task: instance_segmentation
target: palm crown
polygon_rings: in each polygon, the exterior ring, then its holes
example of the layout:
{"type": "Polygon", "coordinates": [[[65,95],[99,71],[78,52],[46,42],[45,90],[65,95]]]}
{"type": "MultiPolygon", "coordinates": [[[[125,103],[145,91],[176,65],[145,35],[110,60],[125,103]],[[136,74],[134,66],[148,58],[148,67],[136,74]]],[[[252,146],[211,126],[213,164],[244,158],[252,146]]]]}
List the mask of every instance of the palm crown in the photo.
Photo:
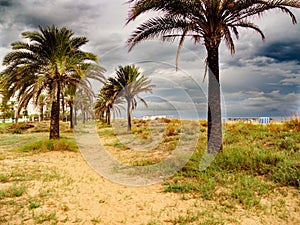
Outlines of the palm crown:
{"type": "Polygon", "coordinates": [[[288,7],[300,7],[299,1],[287,0],[270,0],[272,1],[262,0],[174,0],[165,1],[159,0],[131,0],[128,2],[134,4],[127,19],[127,23],[136,19],[139,15],[148,11],[163,11],[162,15],[150,19],[138,26],[129,39],[128,43],[131,49],[138,43],[149,38],[160,37],[164,40],[173,40],[177,37],[181,38],[180,45],[186,36],[191,36],[196,43],[203,41],[206,47],[218,47],[223,38],[233,54],[235,50],[232,34],[237,38],[240,36],[237,28],[249,28],[257,31],[264,39],[264,35],[257,25],[248,20],[255,15],[262,16],[266,11],[277,8],[286,13],[291,17],[293,23],[296,23],[296,18],[288,7]]]}

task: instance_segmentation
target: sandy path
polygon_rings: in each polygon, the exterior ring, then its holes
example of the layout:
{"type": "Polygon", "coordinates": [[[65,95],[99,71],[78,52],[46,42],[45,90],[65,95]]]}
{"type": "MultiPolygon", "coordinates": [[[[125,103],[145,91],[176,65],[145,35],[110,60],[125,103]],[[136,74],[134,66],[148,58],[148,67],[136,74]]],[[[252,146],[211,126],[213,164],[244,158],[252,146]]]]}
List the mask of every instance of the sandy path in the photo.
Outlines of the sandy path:
{"type": "MultiPolygon", "coordinates": [[[[193,208],[196,204],[199,208],[199,201],[192,199],[182,201],[182,195],[178,194],[163,192],[163,186],[159,184],[143,187],[128,187],[113,183],[101,177],[87,164],[79,153],[61,152],[51,152],[30,156],[30,160],[43,165],[48,166],[52,165],[58,168],[59,172],[63,174],[64,179],[56,181],[58,183],[51,183],[51,186],[57,187],[56,194],[47,205],[52,206],[46,210],[56,209],[56,214],[60,221],[63,221],[67,216],[68,220],[63,224],[92,224],[92,221],[97,221],[101,224],[146,224],[150,221],[159,221],[166,223],[172,218],[174,218],[180,214],[186,214],[188,208],[193,208]]],[[[33,187],[32,194],[34,195],[37,189],[33,187]]]]}

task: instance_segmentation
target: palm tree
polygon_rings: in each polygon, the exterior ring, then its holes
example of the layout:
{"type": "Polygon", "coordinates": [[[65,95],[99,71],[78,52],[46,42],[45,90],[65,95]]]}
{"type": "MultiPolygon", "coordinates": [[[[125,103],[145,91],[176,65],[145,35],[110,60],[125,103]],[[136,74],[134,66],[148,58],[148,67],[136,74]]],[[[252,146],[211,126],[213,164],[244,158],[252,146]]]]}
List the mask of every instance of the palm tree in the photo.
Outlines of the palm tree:
{"type": "Polygon", "coordinates": [[[111,123],[111,112],[118,113],[120,114],[120,108],[123,108],[118,104],[120,104],[124,103],[122,98],[119,98],[119,92],[118,87],[114,86],[111,82],[107,81],[106,83],[101,89],[97,99],[95,103],[94,110],[95,108],[95,114],[101,119],[103,119],[105,115],[105,122],[110,125],[111,123]]]}
{"type": "Polygon", "coordinates": [[[179,43],[176,60],[176,67],[178,64],[178,56],[186,36],[193,38],[196,44],[204,44],[207,54],[208,80],[208,152],[211,153],[217,152],[222,150],[222,133],[221,110],[220,92],[219,71],[219,47],[223,39],[233,55],[235,51],[234,42],[232,36],[239,37],[238,28],[249,28],[259,33],[263,39],[265,38],[263,33],[257,25],[249,20],[256,15],[261,16],[268,10],[278,9],[290,16],[294,25],[296,22],[296,18],[289,8],[300,8],[300,3],[296,0],[171,0],[167,1],[161,0],[129,0],[128,3],[133,4],[130,11],[127,19],[127,23],[133,21],[142,14],[148,12],[155,11],[162,12],[157,16],[150,18],[137,27],[128,40],[129,51],[137,44],[145,40],[160,37],[162,41],[173,41],[179,37],[179,43]]]}
{"type": "MultiPolygon", "coordinates": [[[[92,93],[91,88],[82,88],[86,86],[81,86],[81,87],[77,89],[76,87],[76,91],[74,101],[74,105],[76,109],[75,112],[75,116],[77,119],[77,114],[76,110],[80,110],[82,115],[83,123],[85,123],[87,118],[87,115],[92,113],[93,110],[91,106],[93,105],[93,98],[95,97],[93,91],[92,93]]],[[[74,119],[75,124],[77,123],[76,119],[75,121],[74,119]]]]}
{"type": "Polygon", "coordinates": [[[105,100],[106,99],[102,98],[101,93],[100,93],[97,98],[94,106],[95,114],[97,118],[98,116],[100,120],[103,120],[105,116],[105,122],[108,123],[107,117],[105,115],[105,111],[106,113],[107,109],[106,105],[105,100]]]}
{"type": "Polygon", "coordinates": [[[6,101],[5,101],[1,103],[0,107],[2,114],[3,123],[5,123],[6,118],[7,118],[11,115],[10,106],[6,101]]]}
{"type": "Polygon", "coordinates": [[[50,127],[50,139],[55,139],[59,138],[59,124],[60,98],[63,91],[67,85],[71,85],[78,86],[88,82],[88,77],[102,81],[104,69],[96,64],[97,60],[97,56],[91,53],[80,50],[80,47],[88,42],[87,38],[83,37],[73,37],[74,33],[70,30],[66,28],[58,29],[55,25],[44,28],[40,27],[40,32],[26,32],[22,33],[23,37],[30,41],[27,43],[18,41],[11,44],[13,51],[5,56],[2,64],[7,67],[0,75],[0,87],[6,90],[7,97],[11,97],[16,92],[19,103],[18,112],[29,103],[32,98],[37,102],[40,95],[46,90],[50,97],[51,104],[50,127]]]}
{"type": "Polygon", "coordinates": [[[74,100],[76,92],[76,87],[72,86],[68,86],[65,90],[64,96],[66,101],[66,103],[69,107],[70,111],[70,128],[73,129],[74,127],[74,120],[73,116],[74,110],[74,100]]]}
{"type": "Polygon", "coordinates": [[[44,106],[46,106],[48,101],[47,96],[44,94],[40,94],[38,98],[37,104],[39,108],[40,116],[40,120],[43,121],[44,117],[44,106]]]}
{"type": "Polygon", "coordinates": [[[114,102],[116,97],[116,93],[113,86],[106,83],[102,88],[100,91],[100,92],[95,103],[94,110],[95,108],[95,114],[101,119],[105,117],[105,122],[110,125],[111,123],[111,110],[113,107],[114,102]]]}
{"type": "Polygon", "coordinates": [[[116,71],[116,77],[107,79],[113,85],[115,89],[118,94],[118,97],[125,99],[127,103],[127,112],[128,130],[131,130],[132,111],[137,107],[137,99],[139,99],[146,107],[147,105],[146,101],[142,98],[138,96],[139,93],[144,92],[151,92],[154,85],[150,85],[151,81],[145,76],[140,73],[138,68],[133,65],[128,65],[123,67],[121,65],[116,71]]]}

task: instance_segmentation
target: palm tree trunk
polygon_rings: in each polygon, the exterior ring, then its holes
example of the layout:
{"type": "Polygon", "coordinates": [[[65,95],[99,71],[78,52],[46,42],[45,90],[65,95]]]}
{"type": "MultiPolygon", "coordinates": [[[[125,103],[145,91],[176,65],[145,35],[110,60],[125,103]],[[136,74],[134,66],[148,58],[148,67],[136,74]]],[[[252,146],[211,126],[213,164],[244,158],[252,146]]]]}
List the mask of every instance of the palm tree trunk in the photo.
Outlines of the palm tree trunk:
{"type": "Polygon", "coordinates": [[[77,108],[75,103],[74,108],[74,124],[76,127],[77,123],[77,108]]]}
{"type": "Polygon", "coordinates": [[[110,110],[109,108],[106,112],[106,122],[109,126],[111,123],[111,117],[110,110]]]}
{"type": "Polygon", "coordinates": [[[210,48],[212,47],[207,47],[208,59],[207,57],[208,63],[208,75],[209,79],[208,84],[208,128],[207,143],[208,153],[216,153],[222,151],[222,127],[221,110],[221,106],[219,74],[219,56],[218,47],[210,48]]]}
{"type": "Polygon", "coordinates": [[[40,106],[40,121],[43,121],[44,114],[43,111],[43,106],[44,105],[40,106]]]}
{"type": "Polygon", "coordinates": [[[57,85],[57,89],[56,98],[52,103],[50,121],[50,139],[59,139],[60,136],[59,131],[59,126],[60,102],[60,84],[58,80],[57,85]]]}
{"type": "Polygon", "coordinates": [[[86,113],[83,109],[82,115],[83,113],[83,124],[85,124],[86,120],[86,113]]]}
{"type": "Polygon", "coordinates": [[[70,111],[70,128],[73,129],[74,128],[74,124],[73,111],[73,103],[71,102],[69,103],[70,111]]]}
{"type": "Polygon", "coordinates": [[[127,99],[127,113],[128,127],[128,131],[131,131],[132,123],[131,125],[132,113],[132,107],[131,103],[132,104],[130,99],[127,99]]]}
{"type": "Polygon", "coordinates": [[[19,115],[18,109],[15,116],[15,123],[18,123],[19,115]]]}
{"type": "MultiPolygon", "coordinates": [[[[65,121],[65,105],[64,96],[62,93],[62,98],[61,102],[62,108],[62,121],[65,121]]],[[[66,121],[67,123],[67,120],[66,121]]]]}

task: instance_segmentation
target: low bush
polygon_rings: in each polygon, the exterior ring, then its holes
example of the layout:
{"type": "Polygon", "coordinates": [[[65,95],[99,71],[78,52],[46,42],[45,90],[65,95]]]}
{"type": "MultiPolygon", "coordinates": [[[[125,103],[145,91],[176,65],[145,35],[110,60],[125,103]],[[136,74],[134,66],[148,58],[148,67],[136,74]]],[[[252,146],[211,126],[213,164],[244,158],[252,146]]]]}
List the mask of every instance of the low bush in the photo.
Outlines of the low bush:
{"type": "Polygon", "coordinates": [[[285,122],[284,125],[284,126],[286,129],[298,132],[300,131],[300,119],[299,117],[295,117],[290,120],[285,122]]]}
{"type": "Polygon", "coordinates": [[[16,123],[9,126],[8,127],[8,131],[11,133],[16,134],[20,134],[24,131],[34,127],[35,126],[31,123],[24,122],[20,123],[16,123]]]}
{"type": "Polygon", "coordinates": [[[38,152],[57,151],[69,151],[76,152],[78,151],[78,147],[77,146],[74,142],[62,139],[58,139],[60,140],[43,140],[32,143],[21,147],[16,150],[18,152],[33,152],[38,153],[38,152]]]}

